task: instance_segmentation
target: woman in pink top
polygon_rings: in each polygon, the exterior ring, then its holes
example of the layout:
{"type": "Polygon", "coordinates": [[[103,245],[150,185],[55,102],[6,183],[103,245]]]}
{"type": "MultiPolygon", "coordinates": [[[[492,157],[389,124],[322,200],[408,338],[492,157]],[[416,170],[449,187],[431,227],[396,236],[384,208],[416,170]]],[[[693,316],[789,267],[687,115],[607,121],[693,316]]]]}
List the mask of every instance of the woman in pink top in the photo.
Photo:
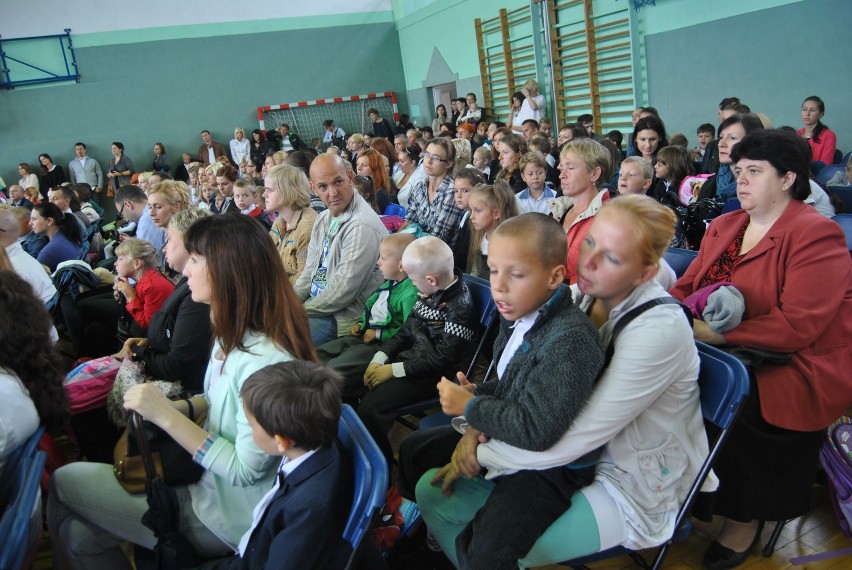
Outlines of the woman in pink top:
{"type": "Polygon", "coordinates": [[[812,152],[812,160],[822,162],[827,165],[835,163],[836,134],[820,121],[824,115],[825,109],[824,103],[819,96],[810,96],[802,103],[801,115],[803,128],[796,132],[809,142],[812,152]]]}

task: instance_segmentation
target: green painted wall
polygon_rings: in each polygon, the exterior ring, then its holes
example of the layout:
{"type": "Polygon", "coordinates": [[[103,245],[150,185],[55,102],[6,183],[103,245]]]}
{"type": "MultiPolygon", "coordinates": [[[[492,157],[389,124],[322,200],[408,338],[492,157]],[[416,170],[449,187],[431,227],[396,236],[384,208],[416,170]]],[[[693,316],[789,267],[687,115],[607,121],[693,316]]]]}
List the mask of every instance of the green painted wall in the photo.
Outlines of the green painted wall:
{"type": "Polygon", "coordinates": [[[0,175],[9,183],[18,179],[16,164],[23,161],[36,165],[38,153],[47,152],[64,168],[73,156],[73,143],[82,139],[89,147],[89,154],[106,165],[111,141],[120,140],[139,169],[151,161],[153,142],[163,141],[174,164],[185,150],[194,154],[200,144],[199,131],[209,128],[215,139],[227,144],[238,124],[248,131],[257,127],[256,106],[386,90],[401,93],[400,105],[405,106],[405,84],[398,36],[393,23],[381,23],[185,39],[176,39],[81,48],[76,51],[83,82],[76,84],[0,92],[0,175]]]}

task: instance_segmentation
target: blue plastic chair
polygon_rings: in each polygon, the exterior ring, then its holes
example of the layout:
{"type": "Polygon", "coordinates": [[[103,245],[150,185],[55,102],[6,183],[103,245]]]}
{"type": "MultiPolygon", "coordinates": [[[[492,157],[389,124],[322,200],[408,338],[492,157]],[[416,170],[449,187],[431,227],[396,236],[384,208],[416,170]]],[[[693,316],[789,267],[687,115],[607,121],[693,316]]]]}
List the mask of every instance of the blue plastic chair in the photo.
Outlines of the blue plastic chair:
{"type": "MultiPolygon", "coordinates": [[[[490,283],[484,279],[464,273],[464,279],[472,295],[474,306],[478,309],[481,329],[481,337],[465,375],[470,376],[482,351],[492,325],[496,322],[496,304],[491,296],[490,283]]],[[[400,408],[397,415],[397,421],[412,430],[418,430],[418,425],[408,420],[404,416],[421,415],[425,412],[440,407],[439,398],[433,398],[400,408]]]]}
{"type": "Polygon", "coordinates": [[[691,507],[727,438],[742,405],[749,393],[749,375],[743,363],[735,357],[714,347],[698,342],[697,344],[700,360],[699,383],[701,408],[705,420],[719,427],[719,434],[711,444],[708,454],[689,490],[678,512],[676,519],[674,536],[660,546],[653,562],[650,566],[639,553],[621,547],[617,547],[562,563],[573,568],[586,568],[586,564],[600,560],[627,555],[643,568],[656,570],[660,568],[669,547],[675,542],[686,538],[691,529],[688,517],[691,507]]]}
{"type": "Polygon", "coordinates": [[[839,164],[840,164],[844,166],[848,163],[849,160],[852,155],[852,151],[850,151],[845,154],[839,162],[839,164]]]}
{"type": "Polygon", "coordinates": [[[685,249],[669,247],[663,254],[663,258],[675,272],[676,276],[679,278],[684,274],[689,266],[696,257],[698,252],[696,251],[685,249]]]}
{"type": "Polygon", "coordinates": [[[41,478],[47,456],[42,450],[29,455],[23,455],[12,483],[11,494],[11,501],[4,512],[0,521],[0,570],[17,570],[22,567],[24,561],[32,558],[39,542],[30,543],[29,536],[35,526],[40,530],[43,523],[41,516],[32,516],[36,509],[36,503],[41,500],[39,493],[41,478]]]}
{"type": "Polygon", "coordinates": [[[848,250],[852,253],[852,213],[848,213],[846,214],[841,214],[835,215],[832,219],[840,225],[845,235],[848,250]]]}
{"type": "Polygon", "coordinates": [[[852,213],[852,186],[829,186],[827,189],[829,194],[833,195],[840,199],[845,205],[848,213],[852,213]]]}
{"type": "Polygon", "coordinates": [[[15,478],[23,461],[27,458],[31,458],[35,456],[36,450],[39,442],[45,430],[43,426],[39,426],[36,430],[24,443],[19,446],[10,454],[0,476],[0,505],[5,505],[10,502],[11,492],[15,478]]]}
{"type": "Polygon", "coordinates": [[[352,553],[346,567],[351,569],[357,561],[363,539],[370,527],[375,516],[384,505],[388,488],[388,476],[387,464],[382,453],[351,406],[343,404],[338,433],[338,438],[352,461],[355,486],[351,511],[342,537],[352,545],[352,553]]]}
{"type": "Polygon", "coordinates": [[[815,176],[816,180],[824,187],[826,186],[828,182],[836,173],[845,171],[845,165],[825,165],[815,176]]]}
{"type": "Polygon", "coordinates": [[[390,204],[384,209],[383,215],[389,216],[390,215],[395,215],[404,218],[407,212],[406,208],[398,204],[390,204]]]}

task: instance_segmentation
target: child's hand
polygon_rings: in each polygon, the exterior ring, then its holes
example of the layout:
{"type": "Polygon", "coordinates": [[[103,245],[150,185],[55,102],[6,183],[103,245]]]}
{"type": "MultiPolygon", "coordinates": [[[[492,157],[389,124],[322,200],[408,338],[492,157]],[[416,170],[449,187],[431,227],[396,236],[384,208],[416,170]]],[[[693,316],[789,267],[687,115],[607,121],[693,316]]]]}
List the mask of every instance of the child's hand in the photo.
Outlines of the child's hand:
{"type": "Polygon", "coordinates": [[[369,380],[376,369],[381,365],[375,362],[371,362],[367,367],[363,379],[365,386],[369,387],[369,380]]]}
{"type": "Polygon", "coordinates": [[[360,329],[360,325],[357,323],[350,328],[350,334],[354,336],[359,336],[361,333],[360,329]]]}
{"type": "Polygon", "coordinates": [[[476,450],[479,444],[479,431],[469,427],[457,445],[452,457],[451,462],[441,469],[431,480],[431,484],[435,485],[442,481],[442,493],[446,496],[452,495],[452,485],[459,477],[472,478],[479,474],[481,467],[477,460],[476,450]]]}
{"type": "Polygon", "coordinates": [[[136,298],[135,291],[132,286],[128,283],[126,278],[121,277],[117,277],[114,284],[114,290],[118,291],[124,295],[128,303],[136,298]]]}
{"type": "Polygon", "coordinates": [[[374,329],[367,329],[364,334],[363,338],[364,344],[371,344],[377,340],[377,331],[374,329]]]}
{"type": "Polygon", "coordinates": [[[372,390],[393,377],[392,364],[385,364],[373,368],[372,372],[369,367],[365,377],[365,385],[372,390]]]}
{"type": "Polygon", "coordinates": [[[469,383],[463,373],[459,372],[457,376],[461,385],[456,385],[445,377],[437,384],[442,410],[446,415],[457,416],[463,414],[467,403],[473,396],[473,391],[476,387],[469,383]]]}

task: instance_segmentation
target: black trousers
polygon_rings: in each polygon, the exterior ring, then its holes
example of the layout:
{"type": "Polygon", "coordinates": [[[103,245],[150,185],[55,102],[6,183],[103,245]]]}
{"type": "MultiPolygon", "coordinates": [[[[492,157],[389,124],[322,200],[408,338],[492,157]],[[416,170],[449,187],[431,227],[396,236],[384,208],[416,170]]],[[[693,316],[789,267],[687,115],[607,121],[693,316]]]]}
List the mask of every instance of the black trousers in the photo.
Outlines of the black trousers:
{"type": "Polygon", "coordinates": [[[403,497],[416,502],[415,492],[416,484],[425,472],[433,468],[440,468],[449,463],[456,446],[462,436],[451,426],[441,426],[428,429],[421,429],[411,434],[402,442],[399,452],[397,487],[403,497]]]}

